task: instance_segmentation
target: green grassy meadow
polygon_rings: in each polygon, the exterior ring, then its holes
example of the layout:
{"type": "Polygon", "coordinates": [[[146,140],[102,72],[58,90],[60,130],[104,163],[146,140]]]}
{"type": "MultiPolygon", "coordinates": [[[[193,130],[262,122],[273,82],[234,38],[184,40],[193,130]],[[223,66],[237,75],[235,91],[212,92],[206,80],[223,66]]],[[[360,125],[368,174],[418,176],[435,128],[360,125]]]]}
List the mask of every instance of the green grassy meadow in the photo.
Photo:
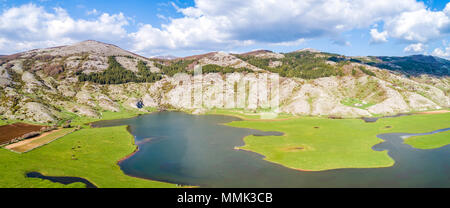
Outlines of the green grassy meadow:
{"type": "Polygon", "coordinates": [[[77,187],[84,187],[84,184],[78,183],[71,184],[67,186],[45,180],[28,178],[24,175],[28,172],[36,171],[48,176],[71,176],[85,178],[95,185],[102,188],[119,187],[176,187],[176,185],[131,177],[126,175],[122,172],[117,164],[118,161],[135,150],[134,139],[128,132],[125,126],[120,127],[100,128],[95,128],[83,129],[63,137],[47,145],[24,154],[15,153],[5,149],[0,149],[0,187],[18,188],[77,187]]]}
{"type": "MultiPolygon", "coordinates": [[[[350,168],[365,168],[388,167],[394,164],[393,159],[389,157],[386,151],[383,152],[371,150],[373,146],[383,141],[375,136],[379,134],[399,132],[400,133],[419,133],[430,132],[439,129],[448,128],[450,121],[450,113],[445,114],[423,115],[416,115],[392,118],[383,118],[374,123],[366,123],[360,119],[330,119],[309,117],[295,118],[287,120],[275,121],[261,121],[251,120],[237,121],[227,124],[234,127],[258,129],[265,131],[275,131],[284,132],[285,136],[269,136],[261,137],[249,136],[244,139],[246,145],[240,148],[241,149],[258,153],[266,156],[265,160],[286,166],[290,168],[303,170],[318,171],[333,169],[350,168]]],[[[439,138],[445,137],[437,134],[439,138]]]]}

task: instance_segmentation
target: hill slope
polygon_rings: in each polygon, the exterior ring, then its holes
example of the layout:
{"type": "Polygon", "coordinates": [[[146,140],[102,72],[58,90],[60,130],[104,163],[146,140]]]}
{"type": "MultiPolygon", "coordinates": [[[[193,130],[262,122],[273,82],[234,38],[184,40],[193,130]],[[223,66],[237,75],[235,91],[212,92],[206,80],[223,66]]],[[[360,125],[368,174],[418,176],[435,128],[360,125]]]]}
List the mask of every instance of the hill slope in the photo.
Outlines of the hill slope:
{"type": "MultiPolygon", "coordinates": [[[[149,59],[124,50],[116,46],[95,41],[85,41],[74,45],[43,49],[38,49],[0,58],[0,111],[3,119],[27,120],[45,123],[52,123],[73,118],[75,115],[96,118],[102,118],[102,112],[117,112],[129,108],[144,112],[150,108],[168,108],[193,110],[203,112],[208,108],[242,108],[232,104],[237,96],[233,87],[223,86],[222,95],[213,83],[224,83],[224,77],[237,80],[246,75],[257,74],[245,77],[247,83],[257,83],[258,76],[276,73],[281,76],[279,90],[280,112],[303,115],[350,117],[374,116],[446,108],[450,107],[450,80],[448,70],[450,66],[448,61],[434,57],[422,56],[400,57],[349,57],[316,51],[311,49],[282,54],[264,50],[240,54],[233,54],[218,52],[176,59],[149,59]],[[193,99],[193,70],[195,65],[201,65],[205,74],[203,81],[203,106],[188,105],[193,99]],[[182,76],[173,76],[180,72],[186,73],[182,76]]],[[[263,88],[257,87],[255,91],[245,90],[247,103],[257,95],[269,95],[273,87],[263,88]]],[[[258,111],[265,106],[245,105],[245,110],[258,111]]]]}

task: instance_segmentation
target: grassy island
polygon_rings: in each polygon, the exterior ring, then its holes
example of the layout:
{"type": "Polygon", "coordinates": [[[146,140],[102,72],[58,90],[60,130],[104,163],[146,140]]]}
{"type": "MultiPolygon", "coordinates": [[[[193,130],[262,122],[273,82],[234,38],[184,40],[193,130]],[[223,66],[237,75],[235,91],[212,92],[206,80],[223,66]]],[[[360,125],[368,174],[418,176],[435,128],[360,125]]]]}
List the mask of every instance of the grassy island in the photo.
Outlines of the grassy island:
{"type": "MultiPolygon", "coordinates": [[[[373,150],[373,146],[383,141],[375,136],[379,134],[399,132],[400,133],[422,133],[450,127],[450,112],[445,114],[417,115],[380,119],[374,123],[366,123],[360,119],[331,119],[310,117],[296,118],[278,121],[252,120],[237,121],[227,124],[234,127],[249,128],[267,131],[277,131],[284,132],[285,136],[267,136],[263,137],[249,136],[244,139],[246,145],[239,149],[256,152],[265,156],[265,160],[286,166],[290,168],[302,170],[317,171],[346,168],[372,168],[393,166],[394,162],[389,156],[386,151],[382,152],[373,150]]],[[[448,144],[449,132],[423,137],[419,140],[412,138],[406,142],[414,146],[434,148],[448,144]],[[419,145],[420,141],[424,143],[419,145]]]]}

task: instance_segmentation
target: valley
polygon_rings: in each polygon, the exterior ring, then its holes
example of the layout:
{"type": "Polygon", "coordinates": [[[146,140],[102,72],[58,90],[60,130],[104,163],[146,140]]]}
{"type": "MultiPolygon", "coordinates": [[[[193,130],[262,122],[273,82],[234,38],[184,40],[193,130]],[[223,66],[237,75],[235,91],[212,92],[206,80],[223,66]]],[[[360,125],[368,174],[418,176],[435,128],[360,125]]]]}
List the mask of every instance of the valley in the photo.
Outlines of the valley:
{"type": "Polygon", "coordinates": [[[85,187],[84,180],[99,188],[120,187],[178,187],[183,186],[218,187],[346,187],[361,187],[358,183],[367,182],[368,187],[390,186],[399,187],[415,186],[440,187],[449,185],[440,181],[449,170],[447,166],[439,173],[440,164],[448,161],[431,161],[436,156],[448,155],[450,141],[448,131],[427,135],[414,135],[450,128],[450,61],[430,56],[386,57],[351,57],[309,49],[283,53],[261,50],[239,54],[216,52],[181,58],[147,58],[124,50],[116,46],[96,41],[84,41],[73,45],[34,50],[0,57],[0,128],[7,128],[16,125],[26,126],[13,138],[6,138],[0,150],[0,187],[85,187]],[[419,171],[413,165],[413,159],[421,167],[439,168],[429,173],[436,181],[418,179],[390,184],[384,176],[419,171]],[[46,176],[74,178],[74,183],[63,184],[47,180],[46,176]],[[37,137],[8,143],[13,139],[35,131],[40,131],[37,137]],[[320,180],[336,177],[340,178],[335,183],[319,184],[320,180]],[[287,179],[277,184],[268,181],[277,179],[275,172],[287,179]],[[292,183],[300,179],[311,179],[310,183],[292,183]],[[373,181],[358,175],[362,173],[375,177],[373,181]],[[238,184],[233,182],[238,178],[248,180],[238,184]],[[41,127],[52,128],[51,132],[42,131],[41,127]],[[361,118],[375,120],[367,123],[361,118]],[[30,131],[25,127],[38,126],[30,131]],[[421,160],[417,152],[425,155],[421,160]],[[27,174],[39,176],[30,178],[27,174]],[[202,74],[197,74],[200,66],[202,74]],[[355,176],[358,180],[350,182],[355,176]]]}

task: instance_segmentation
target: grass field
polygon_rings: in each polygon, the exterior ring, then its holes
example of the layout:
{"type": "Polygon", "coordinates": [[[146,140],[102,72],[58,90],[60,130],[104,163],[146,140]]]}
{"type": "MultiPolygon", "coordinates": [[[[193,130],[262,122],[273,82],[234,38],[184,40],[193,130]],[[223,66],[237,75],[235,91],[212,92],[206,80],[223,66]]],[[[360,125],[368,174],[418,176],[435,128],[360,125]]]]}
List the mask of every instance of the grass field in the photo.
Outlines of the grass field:
{"type": "Polygon", "coordinates": [[[102,120],[111,120],[129,118],[133,117],[146,113],[138,110],[128,109],[122,108],[120,112],[115,112],[107,111],[101,112],[101,118],[94,118],[76,115],[76,114],[68,112],[64,112],[66,113],[68,118],[66,119],[70,119],[73,126],[78,125],[85,127],[90,123],[102,120]]]}
{"type": "Polygon", "coordinates": [[[294,118],[298,118],[298,116],[294,116],[290,114],[282,113],[278,114],[276,118],[270,119],[262,119],[261,116],[261,112],[256,112],[258,113],[244,111],[243,109],[211,109],[213,110],[209,110],[206,114],[213,115],[223,115],[234,116],[242,119],[249,120],[266,120],[264,121],[271,120],[282,120],[294,118]]]}
{"type": "Polygon", "coordinates": [[[25,174],[32,171],[39,172],[45,175],[54,176],[69,176],[85,178],[98,187],[176,187],[176,185],[148,180],[140,179],[125,175],[117,165],[117,161],[123,158],[135,150],[134,139],[128,132],[124,126],[119,127],[103,128],[94,128],[84,129],[70,134],[47,145],[24,154],[18,154],[5,149],[0,149],[0,187],[83,187],[85,184],[73,184],[66,186],[39,179],[26,178],[25,174]]]}
{"type": "Polygon", "coordinates": [[[283,165],[290,168],[296,169],[316,171],[345,168],[365,168],[386,167],[394,165],[393,159],[389,157],[386,151],[380,152],[372,150],[373,146],[383,141],[375,136],[379,134],[396,132],[407,133],[422,133],[450,127],[450,113],[445,114],[419,115],[380,119],[374,123],[366,123],[360,119],[339,119],[335,120],[331,119],[308,117],[277,121],[264,121],[250,120],[238,121],[227,124],[236,127],[257,129],[267,131],[278,131],[286,133],[282,137],[273,136],[258,137],[250,136],[244,138],[246,145],[240,148],[242,149],[255,152],[266,156],[265,160],[283,165]]]}
{"type": "Polygon", "coordinates": [[[410,145],[415,148],[420,149],[433,149],[442,147],[450,144],[450,131],[445,131],[447,132],[441,132],[436,134],[421,136],[417,136],[411,137],[405,140],[405,143],[410,145]]]}
{"type": "Polygon", "coordinates": [[[5,148],[16,152],[21,153],[27,152],[47,144],[68,134],[73,132],[76,129],[72,128],[67,128],[69,129],[61,129],[55,130],[51,132],[45,133],[42,135],[36,138],[29,139],[13,144],[6,146],[5,148]]]}

